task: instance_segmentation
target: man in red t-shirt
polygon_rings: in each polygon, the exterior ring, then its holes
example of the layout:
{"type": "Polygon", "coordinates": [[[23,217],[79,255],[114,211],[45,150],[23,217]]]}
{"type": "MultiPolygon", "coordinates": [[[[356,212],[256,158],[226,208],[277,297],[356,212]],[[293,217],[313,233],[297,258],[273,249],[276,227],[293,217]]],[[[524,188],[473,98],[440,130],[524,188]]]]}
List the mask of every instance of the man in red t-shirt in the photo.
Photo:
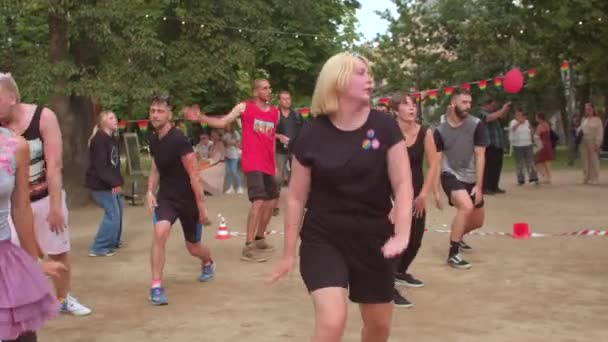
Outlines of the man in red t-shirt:
{"type": "Polygon", "coordinates": [[[235,106],[230,113],[221,117],[210,117],[201,113],[197,106],[188,107],[183,110],[185,117],[190,120],[205,123],[212,127],[225,128],[240,116],[242,129],[242,168],[247,180],[248,196],[252,204],[248,215],[246,244],[243,249],[241,259],[245,261],[256,262],[263,262],[267,260],[261,253],[275,249],[264,240],[265,232],[279,197],[279,187],[275,180],[275,133],[279,115],[278,109],[269,104],[271,97],[271,90],[270,83],[264,79],[254,80],[253,100],[242,102],[235,106]]]}

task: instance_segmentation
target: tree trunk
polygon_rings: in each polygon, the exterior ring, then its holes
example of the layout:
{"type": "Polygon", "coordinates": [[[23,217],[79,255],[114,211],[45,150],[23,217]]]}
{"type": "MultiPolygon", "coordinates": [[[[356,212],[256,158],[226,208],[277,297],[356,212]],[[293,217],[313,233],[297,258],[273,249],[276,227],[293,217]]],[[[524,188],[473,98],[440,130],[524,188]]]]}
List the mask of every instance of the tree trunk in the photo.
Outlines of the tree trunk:
{"type": "MultiPolygon", "coordinates": [[[[73,96],[66,91],[67,80],[63,74],[54,71],[55,81],[54,91],[50,100],[50,106],[57,115],[62,134],[63,142],[63,183],[67,193],[68,206],[81,206],[90,203],[89,191],[84,188],[84,175],[86,171],[88,150],[86,142],[90,131],[93,114],[93,104],[89,97],[73,96]]],[[[49,32],[49,62],[54,66],[69,62],[68,24],[65,12],[58,10],[50,9],[48,18],[49,32]]]]}

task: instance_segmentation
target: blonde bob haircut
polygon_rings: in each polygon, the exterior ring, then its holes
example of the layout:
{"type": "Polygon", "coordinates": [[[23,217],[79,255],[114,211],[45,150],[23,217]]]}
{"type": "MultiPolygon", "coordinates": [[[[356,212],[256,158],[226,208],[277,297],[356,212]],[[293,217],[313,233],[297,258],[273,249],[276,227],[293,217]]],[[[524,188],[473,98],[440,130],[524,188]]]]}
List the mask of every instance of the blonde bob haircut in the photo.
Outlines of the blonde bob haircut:
{"type": "Polygon", "coordinates": [[[14,78],[13,77],[10,73],[1,73],[0,71],[0,88],[5,91],[14,95],[15,97],[16,103],[20,103],[21,99],[19,89],[14,78]]]}
{"type": "Polygon", "coordinates": [[[338,109],[338,93],[347,89],[350,85],[352,75],[357,61],[361,61],[369,68],[369,61],[364,57],[353,53],[343,52],[335,55],[328,59],[324,65],[318,77],[312,99],[311,112],[313,116],[322,115],[333,115],[337,113],[338,109]]]}

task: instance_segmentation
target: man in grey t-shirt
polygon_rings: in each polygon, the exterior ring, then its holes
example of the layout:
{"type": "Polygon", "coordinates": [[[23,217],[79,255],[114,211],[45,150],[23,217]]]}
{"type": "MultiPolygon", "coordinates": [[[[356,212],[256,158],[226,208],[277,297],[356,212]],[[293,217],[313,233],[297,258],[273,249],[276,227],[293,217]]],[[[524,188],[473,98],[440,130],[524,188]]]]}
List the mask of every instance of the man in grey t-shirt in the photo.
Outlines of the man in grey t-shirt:
{"type": "Polygon", "coordinates": [[[488,144],[487,132],[483,122],[479,119],[470,115],[472,100],[470,92],[464,89],[454,91],[444,120],[437,128],[434,133],[437,150],[442,153],[441,172],[440,180],[443,188],[449,200],[449,204],[457,208],[457,212],[452,222],[451,228],[449,257],[447,261],[450,266],[462,269],[469,269],[472,265],[460,257],[460,250],[472,250],[462,239],[465,234],[482,226],[484,220],[483,197],[482,189],[485,159],[485,149],[488,144]]]}

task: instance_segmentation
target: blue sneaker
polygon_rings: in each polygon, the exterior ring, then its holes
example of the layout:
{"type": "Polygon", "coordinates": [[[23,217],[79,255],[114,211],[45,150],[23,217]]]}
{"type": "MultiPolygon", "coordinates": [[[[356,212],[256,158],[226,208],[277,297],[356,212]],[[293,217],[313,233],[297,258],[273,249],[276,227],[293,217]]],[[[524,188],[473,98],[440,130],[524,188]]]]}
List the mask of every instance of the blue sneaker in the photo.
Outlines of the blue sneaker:
{"type": "Polygon", "coordinates": [[[164,289],[159,287],[155,287],[150,289],[150,293],[149,298],[152,304],[155,305],[166,305],[168,304],[167,299],[164,294],[164,289]]]}
{"type": "Polygon", "coordinates": [[[211,280],[214,276],[216,266],[215,261],[211,263],[203,266],[202,269],[201,274],[199,277],[199,281],[201,282],[205,282],[211,280]]]}

